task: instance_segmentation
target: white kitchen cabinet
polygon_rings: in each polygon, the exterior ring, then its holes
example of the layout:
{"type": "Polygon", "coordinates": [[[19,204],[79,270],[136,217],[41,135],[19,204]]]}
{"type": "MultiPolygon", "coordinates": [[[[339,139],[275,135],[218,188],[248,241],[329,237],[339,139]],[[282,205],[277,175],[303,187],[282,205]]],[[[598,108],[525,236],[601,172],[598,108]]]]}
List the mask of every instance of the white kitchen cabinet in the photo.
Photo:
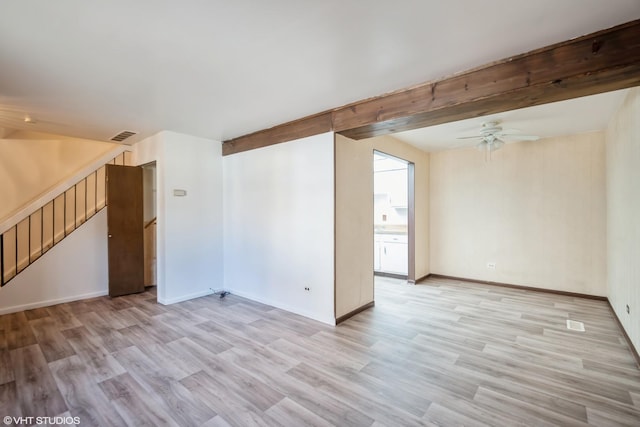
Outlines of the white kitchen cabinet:
{"type": "Polygon", "coordinates": [[[407,236],[391,234],[386,235],[382,234],[376,234],[374,242],[374,271],[397,274],[404,275],[408,275],[408,251],[407,236]]]}
{"type": "Polygon", "coordinates": [[[408,247],[407,243],[389,242],[384,242],[382,247],[381,262],[381,271],[391,273],[406,275],[408,272],[408,255],[407,251],[408,247]]]}

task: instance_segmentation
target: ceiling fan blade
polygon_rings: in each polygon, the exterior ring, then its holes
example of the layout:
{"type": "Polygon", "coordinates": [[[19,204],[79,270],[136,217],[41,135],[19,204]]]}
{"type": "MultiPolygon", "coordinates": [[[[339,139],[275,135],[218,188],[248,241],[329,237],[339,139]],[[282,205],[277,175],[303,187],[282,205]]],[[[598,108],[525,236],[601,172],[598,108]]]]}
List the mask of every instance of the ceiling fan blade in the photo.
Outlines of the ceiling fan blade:
{"type": "Polygon", "coordinates": [[[514,134],[521,134],[524,132],[521,130],[512,128],[508,128],[504,129],[504,128],[497,132],[496,133],[507,135],[514,134]]]}
{"type": "Polygon", "coordinates": [[[540,139],[540,137],[539,136],[529,135],[499,135],[503,138],[504,138],[517,141],[535,141],[540,139]]]}
{"type": "Polygon", "coordinates": [[[481,138],[484,136],[480,135],[476,135],[472,136],[468,136],[455,138],[458,139],[474,139],[481,138]]]}

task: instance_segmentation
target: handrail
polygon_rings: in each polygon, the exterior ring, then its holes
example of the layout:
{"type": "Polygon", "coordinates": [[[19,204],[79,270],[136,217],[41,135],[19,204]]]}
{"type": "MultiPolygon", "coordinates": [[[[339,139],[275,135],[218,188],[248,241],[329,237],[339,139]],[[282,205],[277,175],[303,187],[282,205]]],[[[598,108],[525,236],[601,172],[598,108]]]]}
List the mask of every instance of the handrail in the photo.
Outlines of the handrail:
{"type": "Polygon", "coordinates": [[[146,222],[143,230],[144,250],[144,286],[152,286],[156,285],[156,273],[155,269],[156,253],[156,232],[157,216],[146,222]]]}
{"type": "Polygon", "coordinates": [[[146,229],[152,225],[157,221],[157,216],[150,220],[144,225],[144,229],[146,229]]]}
{"type": "Polygon", "coordinates": [[[119,156],[124,152],[130,152],[127,146],[119,146],[91,160],[86,166],[79,169],[74,172],[69,176],[57,182],[30,201],[21,207],[0,218],[0,234],[5,232],[40,208],[44,204],[57,197],[69,189],[76,182],[82,179],[119,156]]]}
{"type": "Polygon", "coordinates": [[[107,205],[106,180],[106,164],[117,164],[124,165],[128,163],[127,155],[128,151],[123,151],[114,158],[94,170],[61,193],[55,196],[25,217],[0,234],[0,287],[4,286],[63,239],[95,215],[107,205]],[[72,209],[74,214],[69,214],[72,209]]]}

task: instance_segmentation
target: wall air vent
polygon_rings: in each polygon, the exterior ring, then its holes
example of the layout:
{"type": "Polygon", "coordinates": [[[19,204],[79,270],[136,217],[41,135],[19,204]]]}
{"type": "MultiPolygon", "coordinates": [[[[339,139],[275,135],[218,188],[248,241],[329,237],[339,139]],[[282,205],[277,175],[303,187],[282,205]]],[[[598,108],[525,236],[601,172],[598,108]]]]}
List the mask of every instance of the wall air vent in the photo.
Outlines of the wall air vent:
{"type": "Polygon", "coordinates": [[[137,134],[137,132],[127,131],[122,131],[110,139],[111,141],[120,142],[121,142],[130,137],[137,134]]]}

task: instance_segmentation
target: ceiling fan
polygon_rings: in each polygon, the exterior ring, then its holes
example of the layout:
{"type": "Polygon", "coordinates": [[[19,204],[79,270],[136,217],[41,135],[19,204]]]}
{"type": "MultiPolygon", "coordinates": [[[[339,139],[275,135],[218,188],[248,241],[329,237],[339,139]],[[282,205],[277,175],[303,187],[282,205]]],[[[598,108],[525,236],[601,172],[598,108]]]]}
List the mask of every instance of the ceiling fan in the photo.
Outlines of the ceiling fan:
{"type": "Polygon", "coordinates": [[[534,141],[539,139],[539,136],[518,134],[516,130],[503,129],[498,120],[483,122],[479,135],[460,137],[456,139],[480,139],[480,142],[476,146],[477,149],[490,154],[490,153],[499,149],[505,144],[505,140],[514,141],[534,141]]]}

